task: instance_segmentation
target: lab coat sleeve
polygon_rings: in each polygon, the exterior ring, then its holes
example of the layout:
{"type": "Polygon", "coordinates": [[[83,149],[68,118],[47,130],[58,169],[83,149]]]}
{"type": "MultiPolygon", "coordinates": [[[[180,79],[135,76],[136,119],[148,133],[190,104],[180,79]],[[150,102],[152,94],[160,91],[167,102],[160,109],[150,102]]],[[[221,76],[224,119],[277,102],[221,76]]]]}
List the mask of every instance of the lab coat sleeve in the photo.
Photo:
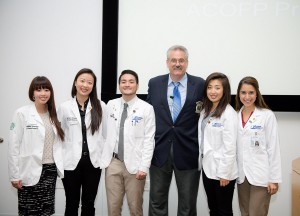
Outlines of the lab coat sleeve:
{"type": "Polygon", "coordinates": [[[16,181],[21,180],[20,177],[19,166],[20,148],[22,141],[23,137],[23,133],[25,125],[25,122],[24,117],[21,112],[16,111],[13,117],[13,119],[11,123],[10,128],[8,148],[8,163],[9,177],[10,181],[16,181]]]}
{"type": "Polygon", "coordinates": [[[152,106],[148,108],[144,116],[145,118],[145,127],[144,140],[142,150],[142,159],[138,169],[140,171],[144,171],[142,172],[148,173],[152,158],[155,144],[154,137],[155,132],[156,128],[155,121],[155,116],[153,107],[152,106]]]}
{"type": "Polygon", "coordinates": [[[232,174],[236,172],[233,170],[237,168],[235,167],[236,163],[236,151],[237,129],[237,116],[234,110],[230,109],[226,111],[225,110],[224,117],[224,128],[222,134],[222,139],[223,143],[221,151],[221,156],[219,165],[217,171],[217,177],[229,180],[230,179],[232,179],[232,174]]]}
{"type": "Polygon", "coordinates": [[[265,134],[266,144],[269,162],[269,182],[274,183],[279,183],[282,181],[281,168],[281,160],[279,144],[278,127],[276,118],[273,112],[269,112],[267,117],[266,120],[265,129],[266,133],[265,134]]]}

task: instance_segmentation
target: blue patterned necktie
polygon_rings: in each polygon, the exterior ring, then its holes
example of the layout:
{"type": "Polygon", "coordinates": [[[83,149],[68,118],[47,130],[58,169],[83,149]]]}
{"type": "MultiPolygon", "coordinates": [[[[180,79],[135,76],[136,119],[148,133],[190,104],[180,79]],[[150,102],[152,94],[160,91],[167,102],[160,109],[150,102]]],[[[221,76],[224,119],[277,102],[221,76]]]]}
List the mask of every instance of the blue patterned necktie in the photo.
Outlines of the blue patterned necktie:
{"type": "Polygon", "coordinates": [[[173,92],[173,122],[175,122],[179,113],[180,113],[181,109],[181,98],[180,93],[178,88],[180,84],[180,82],[175,83],[174,81],[173,83],[174,87],[173,92]]]}

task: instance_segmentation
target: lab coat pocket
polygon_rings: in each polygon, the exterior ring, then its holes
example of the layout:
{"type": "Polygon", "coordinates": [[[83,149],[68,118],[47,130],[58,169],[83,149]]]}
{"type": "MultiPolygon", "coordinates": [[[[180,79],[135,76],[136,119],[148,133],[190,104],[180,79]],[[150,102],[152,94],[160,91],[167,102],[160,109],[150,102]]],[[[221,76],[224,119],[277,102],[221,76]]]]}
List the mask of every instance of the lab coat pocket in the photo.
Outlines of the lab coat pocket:
{"type": "Polygon", "coordinates": [[[24,135],[25,143],[32,143],[33,141],[38,140],[43,142],[45,134],[45,128],[41,124],[34,120],[29,120],[25,122],[27,123],[26,124],[24,130],[24,135]]]}
{"type": "Polygon", "coordinates": [[[26,131],[34,131],[39,129],[39,127],[37,123],[37,121],[33,120],[28,120],[27,119],[26,124],[25,128],[26,126],[26,131]]]}
{"type": "Polygon", "coordinates": [[[136,158],[141,158],[142,156],[142,150],[140,145],[142,144],[142,138],[136,138],[136,147],[135,145],[134,150],[136,158]]]}
{"type": "MultiPolygon", "coordinates": [[[[223,123],[214,121],[210,123],[211,130],[210,130],[211,132],[211,136],[214,137],[215,140],[222,140],[222,131],[224,130],[224,126],[223,123]]],[[[216,146],[219,146],[217,145],[213,144],[216,146]]]]}
{"type": "Polygon", "coordinates": [[[131,135],[137,138],[140,137],[144,137],[144,121],[143,117],[137,116],[132,116],[131,119],[131,126],[130,124],[131,129],[130,132],[131,130],[131,135]]]}
{"type": "Polygon", "coordinates": [[[68,117],[66,118],[67,124],[69,127],[70,127],[78,125],[79,123],[78,119],[75,117],[68,117]]]}
{"type": "Polygon", "coordinates": [[[28,184],[33,177],[30,173],[33,168],[33,165],[31,164],[32,160],[32,156],[28,155],[30,156],[21,156],[19,161],[20,173],[20,177],[22,181],[23,185],[28,185],[28,184]]]}
{"type": "Polygon", "coordinates": [[[72,161],[73,157],[73,153],[74,155],[73,151],[74,151],[72,147],[72,145],[75,143],[71,142],[64,142],[63,145],[63,161],[64,167],[68,167],[72,166],[73,160],[72,161]]]}
{"type": "Polygon", "coordinates": [[[219,160],[221,158],[221,154],[219,152],[215,152],[214,151],[213,156],[215,160],[219,160]]]}
{"type": "Polygon", "coordinates": [[[218,168],[220,163],[221,157],[221,156],[218,152],[214,152],[213,155],[213,160],[211,162],[211,169],[213,172],[211,173],[218,173],[218,168]]]}
{"type": "Polygon", "coordinates": [[[255,131],[252,137],[251,138],[251,145],[253,153],[255,153],[259,155],[260,154],[264,154],[266,150],[265,134],[263,132],[255,131]]]}

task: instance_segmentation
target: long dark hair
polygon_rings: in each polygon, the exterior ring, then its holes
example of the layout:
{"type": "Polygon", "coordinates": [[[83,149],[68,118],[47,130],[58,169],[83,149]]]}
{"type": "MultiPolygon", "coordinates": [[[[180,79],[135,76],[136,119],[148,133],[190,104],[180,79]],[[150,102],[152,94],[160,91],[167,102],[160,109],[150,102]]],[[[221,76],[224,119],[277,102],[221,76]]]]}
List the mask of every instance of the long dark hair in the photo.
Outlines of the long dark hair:
{"type": "Polygon", "coordinates": [[[235,99],[235,109],[238,111],[242,108],[243,104],[240,99],[239,92],[240,94],[240,90],[243,84],[247,84],[253,86],[256,92],[256,99],[254,103],[256,107],[260,108],[264,108],[269,109],[268,105],[265,102],[262,95],[261,94],[259,89],[259,85],[257,80],[253,77],[249,76],[245,77],[239,82],[239,83],[236,96],[235,99]]]}
{"type": "Polygon", "coordinates": [[[34,91],[36,90],[43,89],[47,89],[51,92],[49,100],[47,102],[47,106],[50,117],[51,122],[55,125],[57,132],[59,136],[62,141],[64,140],[64,132],[61,127],[57,117],[55,102],[54,97],[54,93],[52,85],[48,78],[47,78],[44,76],[36,76],[32,81],[29,87],[28,96],[29,94],[29,99],[34,102],[35,101],[34,96],[34,91]]]}
{"type": "Polygon", "coordinates": [[[96,83],[97,85],[97,80],[96,76],[92,70],[87,68],[83,68],[77,73],[74,79],[72,88],[71,92],[71,96],[74,98],[75,97],[77,93],[77,89],[76,88],[75,83],[80,75],[85,74],[89,74],[93,76],[94,80],[93,88],[90,94],[89,93],[89,98],[91,102],[93,110],[92,108],[91,112],[91,125],[88,127],[91,127],[92,136],[97,130],[98,132],[102,119],[102,109],[100,101],[98,98],[97,93],[97,88],[96,83]]]}
{"type": "Polygon", "coordinates": [[[226,108],[226,106],[230,103],[231,99],[231,91],[230,84],[228,78],[225,74],[217,72],[214,72],[208,76],[205,82],[204,90],[203,103],[202,109],[204,110],[205,116],[206,117],[208,116],[213,105],[213,103],[208,99],[207,94],[207,88],[209,84],[209,82],[216,79],[221,81],[223,89],[223,95],[219,102],[217,107],[214,112],[212,116],[215,117],[219,118],[222,114],[226,108]]]}

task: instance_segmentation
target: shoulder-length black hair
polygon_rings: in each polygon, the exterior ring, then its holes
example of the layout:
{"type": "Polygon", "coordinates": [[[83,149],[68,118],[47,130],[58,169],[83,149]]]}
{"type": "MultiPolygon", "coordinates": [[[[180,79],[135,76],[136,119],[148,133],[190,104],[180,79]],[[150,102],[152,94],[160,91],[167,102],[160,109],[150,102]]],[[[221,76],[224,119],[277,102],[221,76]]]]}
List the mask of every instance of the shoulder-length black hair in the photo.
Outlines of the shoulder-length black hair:
{"type": "Polygon", "coordinates": [[[97,131],[98,131],[102,120],[102,109],[100,101],[98,98],[97,93],[97,78],[93,71],[92,70],[87,68],[83,68],[77,73],[74,79],[72,88],[71,92],[71,96],[74,98],[75,97],[77,93],[77,89],[76,88],[75,83],[80,75],[85,74],[89,74],[93,76],[94,81],[92,90],[90,94],[89,93],[89,98],[91,102],[93,110],[92,108],[91,113],[91,124],[90,124],[92,135],[97,131]]]}
{"type": "Polygon", "coordinates": [[[54,97],[54,93],[52,85],[48,78],[47,78],[44,76],[36,76],[32,81],[29,87],[28,96],[29,94],[29,99],[34,102],[35,100],[34,95],[34,91],[36,90],[43,89],[47,89],[51,92],[49,100],[47,102],[47,106],[50,117],[51,122],[55,125],[57,132],[59,136],[62,141],[64,140],[64,132],[61,127],[57,117],[55,102],[54,97]]]}
{"type": "Polygon", "coordinates": [[[210,81],[215,80],[220,80],[222,84],[223,90],[223,95],[218,104],[212,116],[217,118],[221,117],[222,114],[226,108],[226,106],[230,103],[231,99],[231,91],[230,84],[228,78],[225,74],[218,72],[214,72],[208,76],[205,82],[204,90],[203,103],[202,109],[204,110],[205,116],[206,117],[208,116],[210,112],[213,105],[213,103],[208,99],[207,94],[207,89],[210,82],[210,81]]]}
{"type": "Polygon", "coordinates": [[[242,108],[243,104],[240,99],[239,93],[240,93],[241,88],[243,84],[247,84],[253,86],[256,92],[256,99],[254,103],[256,107],[260,108],[264,108],[269,109],[268,105],[265,102],[262,95],[261,94],[259,89],[259,85],[257,80],[254,77],[248,76],[246,77],[245,77],[240,81],[237,89],[237,93],[235,99],[235,107],[236,111],[238,111],[242,108]]]}

